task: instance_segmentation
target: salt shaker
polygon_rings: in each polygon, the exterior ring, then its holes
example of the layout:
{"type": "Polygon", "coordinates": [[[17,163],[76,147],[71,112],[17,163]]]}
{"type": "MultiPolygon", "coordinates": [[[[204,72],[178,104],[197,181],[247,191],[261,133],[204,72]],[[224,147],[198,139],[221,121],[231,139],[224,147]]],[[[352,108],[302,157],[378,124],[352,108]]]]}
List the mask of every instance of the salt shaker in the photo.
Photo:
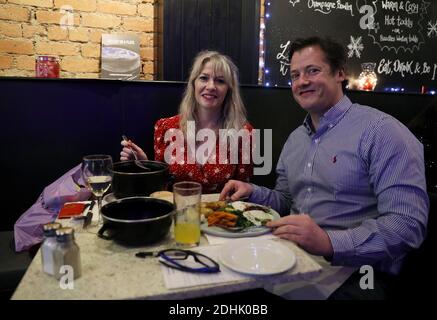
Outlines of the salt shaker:
{"type": "Polygon", "coordinates": [[[59,223],[48,223],[43,226],[44,241],[41,247],[41,254],[43,270],[46,273],[50,275],[54,275],[54,250],[57,245],[56,234],[56,230],[60,229],[63,226],[59,223]]]}
{"type": "Polygon", "coordinates": [[[55,276],[58,280],[64,275],[65,271],[69,271],[65,267],[71,267],[71,271],[73,272],[73,280],[81,276],[81,268],[80,251],[79,247],[74,240],[74,228],[61,228],[56,230],[56,234],[57,244],[54,251],[54,258],[55,276]],[[64,267],[61,274],[61,267],[65,266],[64,267]]]}

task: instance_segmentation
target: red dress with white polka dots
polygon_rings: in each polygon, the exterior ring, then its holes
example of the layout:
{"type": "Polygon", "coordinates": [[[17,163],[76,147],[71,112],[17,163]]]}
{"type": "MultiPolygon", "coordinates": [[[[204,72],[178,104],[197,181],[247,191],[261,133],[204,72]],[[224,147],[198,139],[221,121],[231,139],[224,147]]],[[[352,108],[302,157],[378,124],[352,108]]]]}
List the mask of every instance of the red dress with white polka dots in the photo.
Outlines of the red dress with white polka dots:
{"type": "MultiPolygon", "coordinates": [[[[165,142],[165,133],[170,130],[168,134],[175,135],[176,129],[180,129],[179,123],[180,119],[179,115],[168,118],[164,118],[157,121],[154,128],[154,146],[155,160],[169,163],[169,167],[170,173],[174,175],[176,182],[181,181],[194,181],[202,184],[202,193],[209,193],[220,192],[226,182],[231,179],[239,180],[247,182],[253,174],[253,166],[251,152],[242,154],[242,143],[239,143],[238,150],[238,164],[221,163],[219,155],[219,138],[216,137],[215,151],[214,149],[205,164],[200,164],[195,161],[187,161],[187,144],[185,140],[179,145],[175,143],[171,145],[170,141],[165,142]],[[179,158],[177,155],[177,145],[179,148],[179,158]],[[170,157],[171,161],[164,161],[170,157]],[[242,162],[243,156],[245,160],[242,162]],[[168,149],[166,154],[166,147],[168,149]]],[[[251,133],[253,128],[248,122],[242,127],[251,133]]],[[[231,159],[228,150],[228,155],[227,159],[231,159]]],[[[184,136],[179,136],[182,140],[184,136]]],[[[177,137],[173,137],[174,142],[177,137]]],[[[252,144],[252,136],[250,140],[252,144]]]]}

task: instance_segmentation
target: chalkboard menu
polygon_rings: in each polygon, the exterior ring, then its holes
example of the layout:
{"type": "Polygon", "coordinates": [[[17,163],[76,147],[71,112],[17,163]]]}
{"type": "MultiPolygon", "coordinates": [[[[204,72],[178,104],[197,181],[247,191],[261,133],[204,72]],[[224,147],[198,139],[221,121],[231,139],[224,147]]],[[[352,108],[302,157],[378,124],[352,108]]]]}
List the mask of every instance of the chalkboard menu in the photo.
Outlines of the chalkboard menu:
{"type": "Polygon", "coordinates": [[[288,59],[288,50],[291,43],[295,38],[313,36],[329,36],[344,44],[347,54],[347,71],[352,89],[364,68],[372,69],[377,78],[376,91],[390,91],[431,93],[437,90],[437,1],[413,0],[409,1],[323,0],[265,0],[265,71],[264,84],[272,86],[290,86],[288,59]]]}

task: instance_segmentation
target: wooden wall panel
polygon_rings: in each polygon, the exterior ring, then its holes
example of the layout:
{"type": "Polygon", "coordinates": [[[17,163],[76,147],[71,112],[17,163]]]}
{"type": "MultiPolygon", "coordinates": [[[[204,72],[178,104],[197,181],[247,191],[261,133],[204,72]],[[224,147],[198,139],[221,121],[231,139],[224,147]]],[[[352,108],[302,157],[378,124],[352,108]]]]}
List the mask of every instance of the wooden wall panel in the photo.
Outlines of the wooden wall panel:
{"type": "Polygon", "coordinates": [[[163,36],[164,40],[163,45],[164,55],[162,80],[177,81],[186,81],[193,59],[200,50],[216,50],[230,56],[239,68],[241,83],[250,84],[258,84],[259,38],[259,14],[260,9],[259,0],[166,0],[162,2],[164,7],[163,36]]]}

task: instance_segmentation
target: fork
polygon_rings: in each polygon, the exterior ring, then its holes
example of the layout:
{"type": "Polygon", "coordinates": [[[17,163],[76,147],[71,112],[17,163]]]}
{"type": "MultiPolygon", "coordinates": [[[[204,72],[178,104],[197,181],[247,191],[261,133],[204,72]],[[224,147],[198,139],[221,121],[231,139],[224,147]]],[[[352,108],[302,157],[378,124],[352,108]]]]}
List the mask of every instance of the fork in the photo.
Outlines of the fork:
{"type": "Polygon", "coordinates": [[[122,137],[124,141],[128,142],[128,147],[132,152],[135,159],[135,161],[134,161],[137,166],[147,171],[150,171],[151,169],[143,165],[139,159],[138,161],[138,158],[135,152],[129,144],[129,140],[126,135],[123,134],[122,137]]]}

